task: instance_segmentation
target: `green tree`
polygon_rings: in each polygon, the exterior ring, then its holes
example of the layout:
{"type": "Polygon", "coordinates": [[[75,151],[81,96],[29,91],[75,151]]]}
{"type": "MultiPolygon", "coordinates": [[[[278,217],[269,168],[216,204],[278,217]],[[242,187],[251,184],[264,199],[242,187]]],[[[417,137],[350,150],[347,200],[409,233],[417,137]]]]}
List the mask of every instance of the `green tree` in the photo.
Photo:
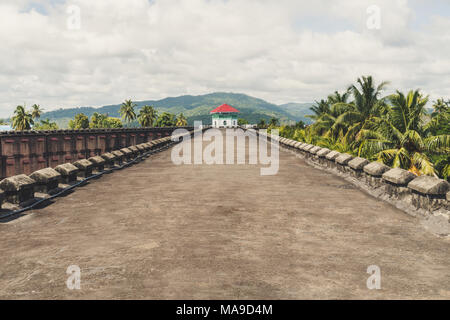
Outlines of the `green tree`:
{"type": "Polygon", "coordinates": [[[158,118],[156,122],[156,126],[159,127],[171,127],[176,126],[176,116],[173,114],[167,112],[163,112],[158,118]]]}
{"type": "Polygon", "coordinates": [[[40,123],[35,124],[33,128],[35,130],[58,130],[59,128],[56,122],[49,121],[51,120],[47,118],[46,120],[41,120],[40,123]]]}
{"type": "Polygon", "coordinates": [[[440,114],[446,113],[449,111],[450,107],[450,100],[448,101],[446,101],[442,98],[438,99],[433,104],[433,110],[432,117],[435,117],[439,115],[440,114]]]}
{"type": "Polygon", "coordinates": [[[89,118],[85,115],[82,113],[78,114],[77,114],[74,119],[69,121],[69,128],[73,129],[74,130],[84,129],[88,129],[90,125],[89,118]]]}
{"type": "Polygon", "coordinates": [[[179,127],[183,127],[187,126],[187,120],[183,114],[182,112],[180,115],[179,114],[176,120],[176,126],[179,127]]]}
{"type": "Polygon", "coordinates": [[[363,76],[357,80],[358,88],[356,85],[352,85],[349,89],[353,96],[354,100],[352,103],[335,103],[336,108],[342,108],[344,112],[337,118],[334,127],[335,131],[339,127],[346,127],[346,132],[345,139],[350,142],[352,142],[361,130],[370,128],[374,120],[379,116],[381,111],[385,105],[385,98],[380,97],[382,91],[388,83],[387,82],[383,82],[377,86],[374,83],[372,76],[365,77],[363,76]]]}
{"type": "Polygon", "coordinates": [[[277,118],[273,117],[272,117],[269,122],[269,126],[274,127],[278,126],[279,124],[279,120],[277,118]]]}
{"type": "Polygon", "coordinates": [[[260,120],[257,126],[258,128],[263,129],[267,128],[267,125],[265,119],[260,119],[260,120]]]}
{"type": "Polygon", "coordinates": [[[309,118],[316,120],[322,116],[324,114],[326,114],[330,112],[330,102],[327,100],[323,100],[323,99],[319,101],[315,101],[315,105],[314,105],[309,109],[315,114],[313,115],[308,115],[309,118]]]}
{"type": "Polygon", "coordinates": [[[157,118],[157,113],[153,106],[144,106],[140,111],[138,117],[139,124],[143,127],[152,127],[154,123],[157,118]]]}
{"type": "Polygon", "coordinates": [[[123,126],[121,119],[113,117],[108,117],[106,121],[107,126],[105,127],[108,128],[122,128],[123,126]]]}
{"type": "Polygon", "coordinates": [[[135,104],[130,100],[125,100],[125,101],[121,106],[119,112],[122,117],[122,119],[126,121],[129,124],[134,120],[136,119],[136,115],[135,110],[136,104],[135,104]]]}
{"type": "Polygon", "coordinates": [[[389,98],[391,105],[385,109],[382,116],[377,119],[376,126],[372,129],[362,129],[358,138],[361,142],[359,150],[359,153],[368,157],[375,156],[378,160],[395,168],[396,167],[407,169],[416,174],[436,175],[436,171],[432,162],[429,156],[431,154],[446,154],[450,153],[450,134],[438,135],[432,135],[430,127],[423,124],[424,115],[426,114],[425,106],[428,101],[428,97],[423,97],[417,89],[416,91],[411,91],[406,95],[399,91],[389,98]]]}
{"type": "Polygon", "coordinates": [[[32,118],[35,120],[40,118],[42,114],[43,110],[41,109],[39,105],[35,104],[32,107],[32,118]]]}
{"type": "Polygon", "coordinates": [[[12,128],[18,131],[30,130],[32,125],[34,124],[32,114],[26,111],[24,106],[19,105],[14,112],[14,116],[12,118],[12,128]]]}

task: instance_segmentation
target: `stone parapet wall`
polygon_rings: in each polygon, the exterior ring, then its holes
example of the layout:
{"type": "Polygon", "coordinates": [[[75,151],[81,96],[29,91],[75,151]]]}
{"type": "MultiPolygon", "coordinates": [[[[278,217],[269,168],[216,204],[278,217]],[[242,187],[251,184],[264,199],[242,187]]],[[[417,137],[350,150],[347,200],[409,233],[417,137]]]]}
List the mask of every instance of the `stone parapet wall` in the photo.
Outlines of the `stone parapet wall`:
{"type": "Polygon", "coordinates": [[[261,136],[266,134],[269,139],[279,140],[280,146],[287,148],[301,157],[312,166],[323,169],[340,176],[356,185],[361,189],[374,196],[390,203],[409,214],[424,219],[424,223],[435,233],[441,235],[450,235],[450,185],[447,181],[430,176],[417,176],[406,170],[398,168],[391,168],[379,162],[371,162],[366,159],[311,145],[284,138],[280,138],[260,132],[261,136]]]}
{"type": "MultiPolygon", "coordinates": [[[[54,168],[62,164],[70,162],[75,162],[81,159],[86,159],[116,150],[135,145],[147,142],[168,136],[177,128],[132,128],[128,129],[96,129],[76,130],[36,131],[17,132],[13,131],[5,132],[0,132],[0,178],[3,179],[7,177],[23,174],[28,175],[35,171],[49,167],[54,168]]],[[[187,128],[185,129],[191,130],[194,128],[187,128]]]]}
{"type": "MultiPolygon", "coordinates": [[[[21,210],[26,210],[33,206],[38,202],[48,200],[50,197],[58,195],[93,178],[101,176],[105,173],[109,173],[126,167],[151,155],[152,154],[166,149],[175,143],[181,142],[185,137],[194,134],[193,128],[186,128],[185,133],[171,136],[165,136],[173,132],[173,128],[160,128],[163,130],[151,130],[156,134],[155,139],[148,142],[141,142],[122,149],[127,153],[126,158],[123,152],[115,149],[110,152],[100,153],[108,148],[99,150],[100,155],[95,155],[87,159],[76,157],[71,159],[65,163],[59,165],[54,168],[48,167],[34,171],[30,175],[22,174],[14,175],[1,180],[0,183],[0,208],[10,211],[7,216],[14,214],[21,210]]],[[[137,134],[131,131],[130,136],[134,144],[138,141],[150,136],[148,135],[138,137],[139,132],[146,132],[139,130],[137,134]]],[[[116,148],[121,147],[120,143],[116,148]]]]}

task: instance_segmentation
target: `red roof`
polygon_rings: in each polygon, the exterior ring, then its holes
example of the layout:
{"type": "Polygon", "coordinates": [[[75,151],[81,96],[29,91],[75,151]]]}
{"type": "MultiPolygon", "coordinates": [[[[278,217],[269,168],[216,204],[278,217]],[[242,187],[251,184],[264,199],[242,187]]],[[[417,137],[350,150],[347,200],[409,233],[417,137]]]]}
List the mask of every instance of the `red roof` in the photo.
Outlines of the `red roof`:
{"type": "Polygon", "coordinates": [[[241,112],[236,109],[227,104],[223,104],[212,111],[210,113],[238,113],[241,112]]]}

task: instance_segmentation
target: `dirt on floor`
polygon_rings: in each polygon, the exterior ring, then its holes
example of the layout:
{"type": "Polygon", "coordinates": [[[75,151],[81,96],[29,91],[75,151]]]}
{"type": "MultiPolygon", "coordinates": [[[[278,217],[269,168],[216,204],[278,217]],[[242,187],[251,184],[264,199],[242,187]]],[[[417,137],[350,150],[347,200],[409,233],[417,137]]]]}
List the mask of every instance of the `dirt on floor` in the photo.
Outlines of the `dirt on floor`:
{"type": "Polygon", "coordinates": [[[11,221],[0,224],[0,298],[7,299],[389,299],[450,299],[450,240],[431,235],[413,218],[385,203],[369,196],[342,179],[309,166],[289,152],[281,151],[279,173],[272,176],[260,176],[260,165],[173,165],[169,149],[127,169],[103,176],[48,206],[11,221]],[[379,266],[381,273],[381,290],[367,289],[368,266],[379,266]],[[67,268],[74,265],[80,268],[80,290],[69,290],[67,268]]]}

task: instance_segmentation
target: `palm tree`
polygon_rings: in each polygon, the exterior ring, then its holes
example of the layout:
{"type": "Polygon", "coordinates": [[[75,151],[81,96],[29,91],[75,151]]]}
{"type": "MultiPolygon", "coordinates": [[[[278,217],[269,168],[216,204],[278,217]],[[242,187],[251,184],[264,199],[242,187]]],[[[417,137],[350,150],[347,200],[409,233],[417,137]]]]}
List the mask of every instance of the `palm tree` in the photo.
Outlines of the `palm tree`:
{"type": "Polygon", "coordinates": [[[166,112],[165,112],[159,116],[156,122],[156,126],[159,127],[171,127],[176,125],[176,116],[173,114],[166,112]]]}
{"type": "Polygon", "coordinates": [[[433,107],[434,110],[432,114],[432,117],[434,117],[440,114],[448,112],[450,108],[450,99],[449,101],[445,101],[442,97],[441,99],[436,99],[438,100],[434,102],[432,107],[433,107]]]}
{"type": "Polygon", "coordinates": [[[446,154],[450,153],[450,134],[437,135],[433,135],[429,126],[423,124],[424,115],[426,114],[425,106],[428,101],[428,97],[423,97],[418,90],[411,91],[406,95],[398,91],[388,99],[392,105],[385,108],[381,117],[377,118],[375,127],[371,129],[362,129],[358,137],[361,142],[359,150],[359,154],[364,156],[377,158],[379,161],[392,166],[407,169],[416,174],[436,175],[436,171],[433,164],[428,155],[435,154],[446,154]]]}
{"type": "Polygon", "coordinates": [[[331,105],[333,105],[337,103],[347,103],[348,99],[350,95],[350,90],[348,89],[347,91],[342,94],[341,94],[337,91],[336,91],[332,94],[328,96],[328,103],[331,105]]]}
{"type": "Polygon", "coordinates": [[[59,128],[56,122],[52,122],[51,120],[47,118],[47,119],[39,121],[41,122],[37,124],[32,128],[35,130],[58,130],[59,128]]]}
{"type": "Polygon", "coordinates": [[[314,115],[309,115],[306,117],[308,117],[315,120],[319,118],[324,114],[329,113],[330,111],[330,104],[328,100],[323,100],[323,99],[319,101],[315,101],[315,105],[313,105],[310,109],[313,113],[314,111],[314,115]]]}
{"type": "Polygon", "coordinates": [[[135,110],[136,104],[135,104],[130,100],[124,100],[126,101],[122,104],[120,109],[119,112],[124,120],[129,123],[132,121],[136,119],[136,115],[135,110]]]}
{"type": "Polygon", "coordinates": [[[157,113],[153,106],[144,106],[140,111],[138,116],[138,120],[141,126],[144,127],[152,127],[154,123],[157,118],[157,113]]]}
{"type": "Polygon", "coordinates": [[[385,98],[380,98],[381,92],[389,82],[383,82],[377,86],[375,86],[372,76],[363,77],[357,79],[359,86],[359,88],[353,84],[349,89],[354,98],[354,101],[350,103],[337,103],[334,105],[338,108],[346,109],[336,120],[335,124],[333,125],[335,130],[340,126],[346,127],[346,135],[343,137],[349,142],[353,142],[360,132],[364,129],[370,128],[385,106],[385,98]]]}
{"type": "Polygon", "coordinates": [[[187,120],[183,114],[182,112],[177,118],[176,126],[181,127],[183,127],[187,126],[187,120]]]}
{"type": "Polygon", "coordinates": [[[35,104],[32,107],[32,112],[31,114],[33,119],[35,120],[40,118],[42,114],[42,110],[39,105],[35,104]]]}
{"type": "Polygon", "coordinates": [[[97,112],[94,112],[91,118],[90,128],[105,128],[109,127],[109,125],[108,121],[109,117],[108,114],[101,114],[97,112]]]}
{"type": "Polygon", "coordinates": [[[32,125],[34,124],[32,114],[26,111],[24,106],[19,105],[14,112],[14,116],[12,118],[12,126],[14,129],[19,131],[30,130],[32,125]]]}

